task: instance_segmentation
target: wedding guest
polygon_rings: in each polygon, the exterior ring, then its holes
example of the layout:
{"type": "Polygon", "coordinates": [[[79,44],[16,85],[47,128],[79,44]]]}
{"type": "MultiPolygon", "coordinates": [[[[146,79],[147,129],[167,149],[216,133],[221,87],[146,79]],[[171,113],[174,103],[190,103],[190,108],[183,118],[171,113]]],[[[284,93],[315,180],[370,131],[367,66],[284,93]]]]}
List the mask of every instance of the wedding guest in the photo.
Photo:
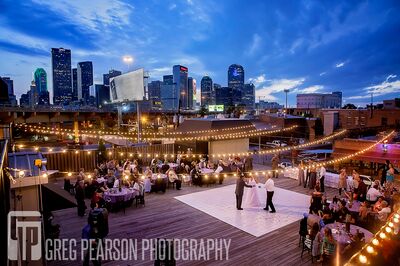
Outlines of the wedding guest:
{"type": "Polygon", "coordinates": [[[86,176],[84,172],[84,168],[80,168],[80,170],[78,176],[77,181],[85,180],[86,178],[86,176]]]}
{"type": "Polygon", "coordinates": [[[190,171],[190,175],[193,185],[201,185],[200,173],[199,166],[197,165],[190,171]]]}
{"type": "Polygon", "coordinates": [[[321,254],[321,250],[322,236],[320,232],[320,228],[318,223],[314,223],[310,231],[310,235],[309,233],[310,238],[313,242],[312,255],[314,257],[319,257],[321,254]]]}
{"type": "Polygon", "coordinates": [[[215,171],[216,174],[218,174],[219,184],[222,184],[223,182],[224,178],[223,174],[221,174],[223,171],[224,170],[222,162],[219,162],[217,167],[215,171]]]}
{"type": "MultiPolygon", "coordinates": [[[[304,180],[305,178],[304,182],[304,186],[302,187],[306,188],[309,184],[309,168],[306,168],[304,172],[304,180]]],[[[305,164],[304,167],[306,167],[305,164]]]]}
{"type": "Polygon", "coordinates": [[[277,154],[276,154],[272,157],[271,161],[272,167],[272,176],[273,178],[277,178],[278,176],[277,169],[278,171],[279,158],[277,154]]]}
{"type": "Polygon", "coordinates": [[[298,176],[299,186],[302,186],[300,185],[305,184],[304,179],[304,164],[302,160],[301,161],[298,167],[298,176]]]}
{"type": "Polygon", "coordinates": [[[344,168],[342,169],[341,170],[339,176],[338,188],[339,190],[339,194],[340,196],[342,192],[342,188],[345,192],[347,189],[347,178],[346,169],[344,168]]]}
{"type": "Polygon", "coordinates": [[[389,163],[389,168],[386,173],[386,182],[389,183],[393,183],[394,179],[395,170],[392,163],[389,163]]]}
{"type": "Polygon", "coordinates": [[[267,191],[267,195],[266,206],[264,209],[264,210],[269,211],[269,208],[271,208],[270,214],[271,213],[275,213],[276,211],[274,206],[272,200],[274,193],[275,188],[274,187],[274,182],[270,175],[268,175],[266,176],[267,180],[265,184],[266,189],[267,191]]]}
{"type": "Polygon", "coordinates": [[[119,178],[116,178],[113,185],[113,188],[119,188],[120,186],[121,184],[122,186],[122,183],[119,178]]]}
{"type": "Polygon", "coordinates": [[[366,200],[367,188],[366,184],[364,183],[360,177],[361,176],[357,173],[354,178],[358,185],[355,187],[354,192],[354,196],[353,194],[354,199],[362,202],[366,200]]]}
{"type": "Polygon", "coordinates": [[[152,178],[152,176],[151,175],[147,175],[146,177],[145,175],[144,184],[144,192],[149,193],[151,192],[152,178]]]}
{"type": "Polygon", "coordinates": [[[390,162],[389,160],[386,160],[385,164],[381,167],[382,170],[381,175],[381,179],[380,181],[382,187],[386,181],[387,171],[389,170],[389,166],[390,162]]]}
{"type": "Polygon", "coordinates": [[[382,207],[383,208],[379,211],[378,212],[378,219],[382,222],[386,222],[388,216],[391,212],[391,208],[388,205],[387,201],[382,201],[381,205],[382,207]]]}
{"type": "Polygon", "coordinates": [[[94,207],[99,208],[104,208],[106,203],[103,197],[103,195],[102,190],[98,189],[94,194],[91,200],[91,208],[93,209],[94,207]]]}
{"type": "Polygon", "coordinates": [[[325,192],[324,187],[324,181],[326,173],[326,170],[324,166],[322,164],[321,167],[319,169],[319,180],[321,192],[323,193],[325,192]]]}
{"type": "Polygon", "coordinates": [[[362,222],[366,222],[369,211],[369,207],[370,207],[368,202],[365,202],[361,203],[359,210],[359,220],[362,222]]]}
{"type": "Polygon", "coordinates": [[[332,256],[334,255],[336,246],[336,242],[332,234],[332,232],[330,228],[326,227],[324,229],[324,236],[322,241],[321,250],[321,256],[319,260],[316,262],[321,262],[329,260],[331,260],[332,256]]]}
{"type": "Polygon", "coordinates": [[[311,166],[309,170],[310,171],[309,176],[309,187],[310,189],[314,189],[317,182],[316,183],[317,179],[317,174],[315,166],[312,163],[311,166]]]}
{"type": "Polygon", "coordinates": [[[171,167],[166,173],[168,177],[169,181],[169,182],[174,183],[175,183],[176,187],[177,190],[181,190],[181,185],[182,181],[180,180],[179,179],[177,175],[173,169],[171,167]]]}
{"type": "Polygon", "coordinates": [[[319,187],[318,184],[315,188],[315,189],[312,194],[310,205],[310,214],[313,213],[311,214],[319,215],[319,211],[322,211],[322,206],[323,208],[322,201],[322,196],[323,194],[319,191],[319,187]]]}
{"type": "Polygon", "coordinates": [[[374,183],[371,187],[367,192],[366,199],[371,203],[375,203],[378,199],[378,197],[382,196],[382,194],[378,189],[378,185],[374,183]]]}
{"type": "Polygon", "coordinates": [[[382,208],[383,197],[378,197],[378,199],[376,203],[374,204],[373,209],[374,212],[377,212],[383,209],[382,208]]]}
{"type": "Polygon", "coordinates": [[[86,208],[87,208],[84,199],[85,199],[84,186],[84,182],[85,181],[81,180],[79,181],[78,181],[75,187],[75,197],[77,201],[77,204],[78,216],[84,216],[86,208]]]}

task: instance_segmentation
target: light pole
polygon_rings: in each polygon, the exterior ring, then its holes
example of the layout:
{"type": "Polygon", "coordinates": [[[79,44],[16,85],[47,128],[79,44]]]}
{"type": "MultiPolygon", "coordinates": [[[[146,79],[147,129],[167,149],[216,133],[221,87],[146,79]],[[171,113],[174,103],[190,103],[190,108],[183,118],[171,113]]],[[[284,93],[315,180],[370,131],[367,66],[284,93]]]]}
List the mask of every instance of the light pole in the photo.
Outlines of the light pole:
{"type": "Polygon", "coordinates": [[[284,92],[285,92],[286,100],[286,104],[285,108],[286,112],[285,111],[286,115],[288,111],[287,108],[287,101],[288,97],[287,99],[288,95],[288,93],[291,91],[289,89],[285,89],[284,92]]]}
{"type": "Polygon", "coordinates": [[[127,65],[127,72],[129,72],[131,64],[132,64],[134,60],[132,56],[128,55],[126,55],[122,57],[122,61],[127,65]]]}

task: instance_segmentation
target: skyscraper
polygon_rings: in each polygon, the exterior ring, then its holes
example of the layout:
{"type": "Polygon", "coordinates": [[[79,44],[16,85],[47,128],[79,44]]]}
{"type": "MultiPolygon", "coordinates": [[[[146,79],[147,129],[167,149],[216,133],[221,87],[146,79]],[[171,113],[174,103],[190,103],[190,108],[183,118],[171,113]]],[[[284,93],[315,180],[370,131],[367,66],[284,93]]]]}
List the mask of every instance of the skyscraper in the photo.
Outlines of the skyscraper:
{"type": "Polygon", "coordinates": [[[37,68],[34,74],[34,77],[36,88],[38,95],[38,105],[49,105],[50,101],[49,100],[49,93],[47,89],[47,75],[46,71],[42,68],[37,68]]]}
{"type": "Polygon", "coordinates": [[[2,104],[14,106],[17,105],[16,95],[15,97],[14,92],[13,80],[9,77],[0,77],[2,84],[2,86],[0,94],[5,96],[1,96],[2,100],[0,100],[2,103],[2,104]]]}
{"type": "Polygon", "coordinates": [[[77,66],[77,82],[78,100],[83,100],[83,102],[87,103],[89,99],[90,95],[90,88],[93,84],[93,66],[91,61],[87,61],[83,62],[79,62],[77,66]]]}
{"type": "Polygon", "coordinates": [[[209,104],[210,105],[214,104],[213,94],[213,83],[212,79],[208,76],[204,76],[201,80],[201,106],[205,106],[206,108],[209,104]]]}
{"type": "Polygon", "coordinates": [[[108,74],[103,74],[103,84],[109,86],[109,82],[111,78],[113,78],[122,74],[122,72],[117,70],[111,69],[108,74]]]}
{"type": "Polygon", "coordinates": [[[151,81],[148,85],[148,98],[150,102],[150,105],[151,109],[156,110],[160,110],[161,108],[161,90],[162,82],[158,80],[156,81],[151,81]]]}
{"type": "Polygon", "coordinates": [[[188,109],[194,109],[196,101],[196,79],[194,79],[191,77],[189,77],[188,80],[188,109]]]}
{"type": "Polygon", "coordinates": [[[72,71],[72,91],[73,91],[72,95],[73,95],[72,97],[73,101],[77,101],[78,99],[78,94],[77,77],[77,68],[73,68],[72,71]]]}
{"type": "Polygon", "coordinates": [[[39,93],[38,89],[34,80],[32,80],[31,84],[29,92],[28,90],[29,101],[29,105],[30,107],[34,107],[38,105],[39,103],[39,93]]]}
{"type": "Polygon", "coordinates": [[[42,68],[37,68],[34,73],[34,78],[36,86],[37,89],[40,94],[43,91],[47,91],[47,75],[46,71],[42,68]]]}
{"type": "Polygon", "coordinates": [[[244,70],[242,66],[237,64],[233,64],[229,66],[228,71],[228,87],[232,88],[232,101],[233,105],[238,105],[242,104],[242,100],[244,83],[244,70]]]}
{"type": "Polygon", "coordinates": [[[13,95],[14,93],[13,80],[9,77],[4,77],[0,78],[7,84],[7,91],[8,95],[13,95]]]}
{"type": "Polygon", "coordinates": [[[62,48],[52,48],[51,52],[52,56],[53,90],[53,101],[55,105],[69,104],[72,99],[72,88],[71,65],[71,50],[62,48]]]}
{"type": "Polygon", "coordinates": [[[251,84],[245,84],[243,88],[242,97],[242,105],[243,103],[246,107],[246,109],[254,109],[255,105],[255,88],[254,84],[250,83],[251,84]]]}
{"type": "Polygon", "coordinates": [[[173,75],[164,75],[163,78],[163,84],[166,85],[173,85],[173,75]]]}
{"type": "Polygon", "coordinates": [[[188,93],[188,68],[184,66],[178,65],[174,65],[173,68],[173,82],[176,87],[176,92],[178,92],[178,95],[176,96],[179,100],[180,106],[180,108],[185,109],[189,109],[189,103],[188,98],[189,100],[188,93]]]}
{"type": "Polygon", "coordinates": [[[228,87],[217,87],[215,93],[215,104],[218,105],[224,105],[224,109],[226,110],[229,107],[233,105],[232,102],[232,88],[228,87]]]}
{"type": "Polygon", "coordinates": [[[101,84],[97,84],[95,85],[96,103],[97,107],[100,108],[106,104],[110,101],[110,91],[109,86],[101,84]]]}
{"type": "Polygon", "coordinates": [[[235,88],[241,88],[244,84],[244,70],[242,66],[241,65],[233,64],[229,66],[228,71],[228,87],[235,88]]]}

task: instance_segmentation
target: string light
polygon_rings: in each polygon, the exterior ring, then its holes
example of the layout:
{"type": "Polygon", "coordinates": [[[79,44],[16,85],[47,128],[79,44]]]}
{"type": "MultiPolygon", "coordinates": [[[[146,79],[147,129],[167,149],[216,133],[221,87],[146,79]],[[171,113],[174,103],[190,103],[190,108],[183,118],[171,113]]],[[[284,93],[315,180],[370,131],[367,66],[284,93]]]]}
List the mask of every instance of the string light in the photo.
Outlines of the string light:
{"type": "MultiPolygon", "coordinates": [[[[244,156],[248,156],[256,154],[263,155],[267,154],[271,154],[293,150],[303,149],[332,139],[337,137],[346,133],[347,130],[343,130],[341,131],[323,138],[314,141],[299,145],[295,145],[286,147],[276,148],[268,150],[256,151],[237,153],[226,154],[222,153],[208,154],[210,155],[204,154],[182,154],[184,153],[170,154],[166,153],[161,155],[157,154],[153,155],[157,158],[160,156],[166,158],[169,156],[173,158],[178,155],[182,157],[194,158],[198,157],[201,158],[205,156],[216,158],[239,157],[244,156]]],[[[141,153],[137,153],[138,157],[140,158],[144,155],[141,153]]],[[[110,150],[107,155],[111,156],[114,154],[110,150]]],[[[124,152],[120,152],[120,157],[124,156],[124,152]]],[[[133,157],[133,153],[129,153],[129,157],[133,157]]],[[[147,158],[150,158],[152,156],[149,154],[147,154],[147,158]]],[[[77,154],[80,152],[76,149],[75,154],[77,154]]],[[[87,153],[90,154],[90,152],[87,153]]],[[[56,152],[58,151],[53,151],[56,152]]]]}
{"type": "MultiPolygon", "coordinates": [[[[162,136],[167,135],[177,135],[196,134],[213,133],[230,131],[237,130],[246,130],[250,128],[254,128],[254,125],[246,125],[244,126],[239,126],[227,128],[219,129],[202,130],[190,131],[180,132],[182,131],[166,132],[142,132],[142,135],[158,135],[162,136]]],[[[75,129],[59,128],[53,129],[55,128],[50,127],[35,125],[30,125],[22,123],[20,124],[16,124],[17,127],[23,127],[25,128],[46,131],[53,131],[67,133],[74,134],[76,133],[75,129]]],[[[133,130],[133,132],[121,132],[118,130],[110,130],[106,131],[102,130],[82,130],[78,129],[77,132],[80,134],[85,134],[112,135],[116,134],[121,135],[132,135],[136,133],[136,129],[133,130]]]]}
{"type": "Polygon", "coordinates": [[[359,261],[364,264],[367,263],[367,257],[364,255],[360,254],[359,257],[359,261]]]}
{"type": "MultiPolygon", "coordinates": [[[[267,135],[274,134],[282,132],[291,131],[299,126],[295,125],[290,127],[275,130],[265,129],[267,128],[261,129],[247,130],[247,131],[217,134],[197,136],[185,136],[187,132],[182,132],[182,137],[167,136],[151,137],[143,137],[142,140],[146,142],[157,141],[165,139],[171,140],[182,141],[197,141],[218,140],[229,139],[244,138],[267,135]]],[[[112,139],[119,140],[131,140],[136,141],[139,139],[136,137],[129,137],[119,136],[122,134],[114,135],[108,135],[103,132],[99,131],[94,132],[86,131],[82,131],[77,134],[71,129],[70,133],[63,132],[61,129],[53,129],[49,127],[45,127],[28,125],[23,124],[24,127],[28,127],[30,131],[43,134],[65,135],[77,135],[80,137],[90,137],[103,139],[108,140],[112,139]]]]}
{"type": "Polygon", "coordinates": [[[368,253],[374,253],[374,248],[371,246],[367,246],[366,250],[367,250],[368,253]]]}

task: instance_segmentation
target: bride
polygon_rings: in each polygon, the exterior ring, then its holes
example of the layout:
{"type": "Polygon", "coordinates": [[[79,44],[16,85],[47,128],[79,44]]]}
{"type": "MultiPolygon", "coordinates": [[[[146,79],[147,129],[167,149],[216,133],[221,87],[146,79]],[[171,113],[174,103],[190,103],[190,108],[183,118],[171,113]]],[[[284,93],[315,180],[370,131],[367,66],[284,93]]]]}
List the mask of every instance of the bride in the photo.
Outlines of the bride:
{"type": "Polygon", "coordinates": [[[251,176],[246,184],[253,185],[253,187],[245,190],[244,194],[243,207],[251,208],[249,207],[262,207],[262,205],[260,199],[258,188],[258,181],[256,178],[252,177],[251,176]]]}

